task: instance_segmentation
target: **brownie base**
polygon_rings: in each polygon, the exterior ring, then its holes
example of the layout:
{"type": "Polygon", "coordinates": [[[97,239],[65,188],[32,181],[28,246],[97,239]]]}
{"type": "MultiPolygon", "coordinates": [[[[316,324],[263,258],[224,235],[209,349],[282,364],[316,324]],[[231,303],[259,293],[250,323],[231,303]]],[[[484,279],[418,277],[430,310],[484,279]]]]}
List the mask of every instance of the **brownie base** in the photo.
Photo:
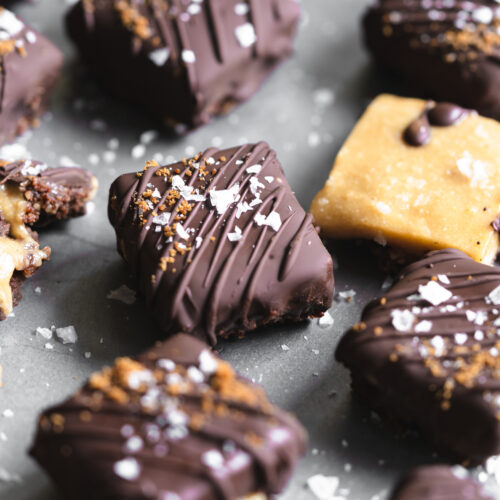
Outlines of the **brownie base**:
{"type": "MultiPolygon", "coordinates": [[[[22,299],[22,295],[21,288],[23,284],[26,279],[26,277],[23,272],[15,271],[10,281],[10,286],[12,291],[13,307],[16,307],[22,299]]],[[[6,316],[4,312],[0,308],[0,321],[6,320],[6,316]]]]}
{"type": "MultiPolygon", "coordinates": [[[[32,224],[37,227],[47,226],[53,222],[66,219],[85,215],[86,211],[86,202],[93,198],[97,183],[93,176],[88,185],[75,186],[69,186],[59,185],[54,190],[54,183],[49,181],[50,177],[30,177],[27,182],[23,183],[21,187],[28,203],[25,221],[28,224],[32,224]]],[[[82,175],[88,173],[82,170],[82,175]]]]}

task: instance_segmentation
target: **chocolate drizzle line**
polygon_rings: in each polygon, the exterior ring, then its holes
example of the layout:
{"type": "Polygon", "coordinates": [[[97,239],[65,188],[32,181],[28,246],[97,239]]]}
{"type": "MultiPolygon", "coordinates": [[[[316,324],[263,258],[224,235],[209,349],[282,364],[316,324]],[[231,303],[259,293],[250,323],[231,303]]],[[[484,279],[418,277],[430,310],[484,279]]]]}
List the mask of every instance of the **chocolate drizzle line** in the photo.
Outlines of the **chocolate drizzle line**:
{"type": "Polygon", "coordinates": [[[416,49],[429,51],[438,51],[447,54],[446,61],[452,63],[458,59],[450,54],[457,54],[460,61],[472,64],[480,58],[487,58],[500,62],[500,36],[497,31],[500,21],[496,11],[498,4],[493,0],[453,0],[447,3],[440,0],[381,0],[371,9],[375,13],[379,13],[382,17],[384,35],[388,37],[400,37],[409,38],[412,46],[416,49]],[[491,17],[487,20],[482,18],[481,14],[486,9],[490,9],[491,17]]]}
{"type": "Polygon", "coordinates": [[[438,101],[444,100],[456,103],[468,109],[474,109],[483,115],[500,120],[500,12],[496,0],[376,0],[368,9],[363,21],[366,44],[379,64],[401,77],[415,89],[438,101]]]}
{"type": "Polygon", "coordinates": [[[246,1],[240,5],[249,9],[246,13],[237,14],[233,0],[205,0],[201,2],[186,2],[182,0],[146,0],[142,2],[127,0],[111,0],[107,1],[85,0],[77,3],[68,14],[67,22],[69,34],[78,45],[85,59],[116,93],[141,105],[170,125],[180,125],[179,130],[187,126],[197,126],[207,122],[212,115],[224,113],[234,104],[250,97],[274,67],[291,53],[295,34],[300,15],[300,8],[296,0],[246,1]],[[116,41],[108,45],[107,38],[111,32],[116,41]],[[159,61],[155,56],[155,51],[161,51],[159,61]]]}
{"type": "Polygon", "coordinates": [[[292,416],[271,405],[262,389],[234,373],[230,365],[214,356],[203,343],[187,335],[177,335],[170,340],[151,349],[137,359],[118,358],[113,366],[91,376],[84,388],[67,401],[44,412],[31,453],[54,479],[67,498],[134,498],[149,499],[164,498],[169,493],[182,500],[233,500],[259,491],[269,495],[281,492],[288,481],[297,462],[305,450],[306,432],[292,416]],[[123,473],[120,468],[124,460],[129,466],[123,473]],[[82,492],[78,485],[88,482],[82,492]],[[63,466],[66,474],[58,474],[63,466]]]}
{"type": "Polygon", "coordinates": [[[406,128],[403,134],[404,140],[408,145],[418,147],[423,146],[429,143],[431,138],[431,126],[446,127],[456,125],[468,116],[471,112],[451,103],[429,103],[423,113],[406,128]]]}
{"type": "Polygon", "coordinates": [[[423,259],[405,269],[393,287],[386,295],[367,306],[362,315],[362,321],[345,334],[337,350],[337,358],[352,370],[354,385],[381,412],[391,417],[417,424],[440,451],[454,458],[469,459],[477,463],[491,455],[500,453],[498,433],[500,414],[500,270],[474,261],[458,250],[450,249],[431,253],[423,259]],[[437,300],[434,306],[429,299],[437,300]]]}
{"type": "Polygon", "coordinates": [[[333,277],[330,257],[320,241],[309,217],[297,203],[273,151],[264,142],[221,151],[212,148],[189,160],[167,167],[149,165],[138,177],[130,174],[121,177],[112,185],[110,199],[110,219],[117,233],[119,250],[130,265],[139,282],[139,288],[155,312],[160,323],[167,331],[180,329],[200,335],[214,345],[218,336],[249,330],[264,322],[271,322],[286,318],[295,319],[321,314],[330,304],[333,291],[333,277]],[[200,201],[189,201],[188,211],[180,215],[183,228],[190,233],[188,239],[179,234],[171,222],[186,208],[186,200],[173,189],[174,176],[180,177],[193,192],[204,198],[200,201]],[[235,197],[221,214],[215,209],[211,200],[212,193],[232,191],[235,197]],[[153,222],[160,212],[156,207],[168,207],[172,220],[161,229],[153,222]],[[141,194],[158,189],[154,207],[145,209],[141,194]],[[274,218],[275,224],[262,223],[269,218],[274,218]],[[177,196],[174,203],[171,195],[177,196]]]}

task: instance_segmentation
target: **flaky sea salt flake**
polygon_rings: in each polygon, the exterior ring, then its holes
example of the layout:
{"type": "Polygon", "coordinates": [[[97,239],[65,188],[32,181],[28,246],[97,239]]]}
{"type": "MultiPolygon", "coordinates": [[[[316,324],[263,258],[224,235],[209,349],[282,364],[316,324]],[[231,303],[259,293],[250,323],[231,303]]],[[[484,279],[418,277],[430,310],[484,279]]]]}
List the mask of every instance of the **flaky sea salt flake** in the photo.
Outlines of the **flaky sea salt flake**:
{"type": "Polygon", "coordinates": [[[170,55],[170,52],[168,48],[164,47],[160,48],[153,51],[148,54],[149,59],[157,66],[164,66],[164,65],[167,61],[170,55]]]}
{"type": "Polygon", "coordinates": [[[211,204],[217,211],[219,215],[225,213],[229,206],[239,200],[239,183],[235,183],[231,188],[223,190],[217,190],[214,188],[209,191],[210,199],[211,204]]]}
{"type": "Polygon", "coordinates": [[[56,328],[55,332],[58,339],[64,344],[74,344],[78,340],[78,336],[75,327],[72,325],[64,327],[56,328]]]}
{"type": "Polygon", "coordinates": [[[495,288],[495,289],[491,291],[487,297],[487,298],[492,304],[496,305],[500,305],[500,285],[495,288]]]}
{"type": "Polygon", "coordinates": [[[396,309],[391,312],[392,321],[393,327],[398,331],[405,332],[409,332],[416,318],[411,311],[407,310],[402,310],[396,309]]]}
{"type": "Polygon", "coordinates": [[[318,319],[318,325],[322,328],[326,328],[334,324],[334,320],[333,318],[328,311],[326,312],[325,312],[323,316],[318,319]]]}
{"type": "Polygon", "coordinates": [[[444,302],[448,300],[452,297],[452,293],[441,285],[436,282],[431,280],[425,285],[419,285],[418,290],[419,293],[422,298],[433,305],[433,306],[437,306],[444,302]]]}
{"type": "Polygon", "coordinates": [[[114,473],[118,476],[128,481],[133,481],[139,478],[141,472],[141,468],[138,462],[134,457],[128,457],[114,463],[113,468],[114,473]]]}
{"type": "Polygon", "coordinates": [[[247,48],[253,45],[257,40],[257,36],[253,24],[249,23],[245,23],[239,26],[235,30],[235,35],[241,47],[247,48]]]}
{"type": "Polygon", "coordinates": [[[48,340],[52,338],[53,333],[51,329],[42,327],[37,327],[35,331],[36,334],[48,340]]]}
{"type": "Polygon", "coordinates": [[[208,467],[212,469],[220,469],[224,464],[224,457],[219,451],[214,449],[215,450],[210,450],[204,453],[201,458],[202,463],[208,467]]]}
{"type": "Polygon", "coordinates": [[[312,476],[307,479],[307,485],[316,498],[320,500],[334,500],[336,491],[337,491],[339,485],[339,481],[338,477],[334,476],[325,476],[321,474],[316,475],[312,476]]]}
{"type": "Polygon", "coordinates": [[[216,372],[218,367],[218,362],[216,358],[207,350],[203,350],[200,354],[198,359],[199,363],[199,367],[202,372],[207,375],[210,375],[216,372]]]}

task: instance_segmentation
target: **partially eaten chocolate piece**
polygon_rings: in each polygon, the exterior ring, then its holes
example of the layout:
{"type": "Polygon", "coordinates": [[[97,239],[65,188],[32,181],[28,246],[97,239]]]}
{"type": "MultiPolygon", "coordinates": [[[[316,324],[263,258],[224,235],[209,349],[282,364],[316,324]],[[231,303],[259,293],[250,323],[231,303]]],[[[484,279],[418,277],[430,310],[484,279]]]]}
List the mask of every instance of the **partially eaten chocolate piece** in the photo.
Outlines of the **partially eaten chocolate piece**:
{"type": "Polygon", "coordinates": [[[493,500],[493,497],[486,493],[482,484],[473,479],[468,473],[466,469],[460,466],[432,465],[434,466],[423,466],[413,469],[401,479],[391,496],[391,500],[442,500],[446,499],[455,500],[493,500]]]}
{"type": "Polygon", "coordinates": [[[38,125],[38,120],[48,107],[49,97],[59,74],[63,59],[60,51],[48,40],[34,29],[28,26],[12,12],[0,6],[0,144],[8,142],[16,136],[22,134],[27,128],[38,125]]]}
{"type": "Polygon", "coordinates": [[[169,2],[165,0],[146,0],[142,2],[127,0],[80,0],[67,15],[67,31],[78,47],[83,58],[108,88],[119,96],[136,104],[169,125],[183,125],[191,128],[208,122],[212,116],[227,112],[234,104],[245,100],[255,93],[272,70],[291,53],[300,15],[299,3],[295,0],[260,0],[249,2],[236,2],[232,0],[207,0],[203,2],[169,2]]]}
{"type": "Polygon", "coordinates": [[[299,205],[285,177],[275,152],[264,142],[224,150],[210,149],[187,160],[168,166],[161,166],[155,162],[148,162],[142,172],[121,175],[110,188],[109,218],[116,231],[118,249],[136,278],[139,291],[144,295],[160,326],[168,333],[183,331],[195,335],[213,345],[217,342],[217,337],[243,333],[259,326],[285,320],[300,321],[312,316],[320,316],[330,307],[333,296],[333,265],[331,257],[321,242],[308,214],[299,205]]]}
{"type": "Polygon", "coordinates": [[[50,475],[65,498],[77,500],[118,498],[122,499],[231,500],[264,500],[284,489],[306,447],[306,432],[293,416],[272,405],[261,388],[236,374],[230,364],[217,358],[206,345],[191,336],[180,334],[144,353],[136,359],[118,358],[113,366],[91,376],[86,385],[70,399],[45,411],[41,417],[31,454],[50,475]]]}
{"type": "Polygon", "coordinates": [[[21,298],[20,288],[24,279],[32,274],[50,255],[50,247],[40,248],[37,234],[32,228],[46,225],[50,222],[85,214],[85,203],[93,197],[97,188],[97,180],[90,172],[76,167],[50,168],[40,162],[29,160],[12,162],[0,161],[0,321],[10,314],[21,298]]]}
{"type": "Polygon", "coordinates": [[[366,42],[376,61],[425,91],[432,98],[454,102],[476,110],[485,115],[500,120],[500,11],[495,0],[458,1],[426,0],[376,0],[370,7],[364,19],[364,28],[366,42]]]}
{"type": "Polygon", "coordinates": [[[366,307],[360,322],[344,335],[337,349],[336,357],[351,370],[353,389],[373,408],[387,418],[417,426],[425,436],[439,451],[455,460],[476,464],[484,462],[489,456],[500,454],[500,269],[478,263],[457,250],[449,249],[430,253],[423,259],[407,267],[401,274],[389,292],[366,307]]]}

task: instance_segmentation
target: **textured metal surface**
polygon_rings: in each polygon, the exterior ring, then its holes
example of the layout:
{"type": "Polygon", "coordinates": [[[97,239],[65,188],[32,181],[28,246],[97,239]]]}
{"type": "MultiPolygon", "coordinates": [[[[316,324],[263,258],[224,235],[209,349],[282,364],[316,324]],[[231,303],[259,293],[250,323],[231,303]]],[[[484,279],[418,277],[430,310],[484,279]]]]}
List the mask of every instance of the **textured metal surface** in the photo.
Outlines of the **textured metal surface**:
{"type": "MultiPolygon", "coordinates": [[[[49,116],[25,143],[32,156],[53,165],[71,160],[90,169],[99,177],[100,187],[93,214],[40,233],[40,240],[52,247],[53,257],[23,288],[24,298],[13,317],[0,324],[0,362],[3,367],[3,386],[0,390],[0,468],[21,478],[0,483],[0,498],[48,500],[57,496],[48,479],[26,454],[40,409],[62,399],[74,391],[90,373],[120,355],[136,354],[161,337],[140,300],[131,306],[107,298],[108,293],[129,281],[127,270],[115,250],[114,233],[106,218],[107,188],[119,173],[135,170],[156,153],[179,159],[211,145],[230,146],[246,141],[267,140],[276,150],[300,202],[306,207],[325,180],[337,151],[371,96],[381,88],[388,88],[370,65],[360,42],[359,19],[366,0],[309,0],[305,6],[295,57],[278,69],[256,97],[229,115],[181,139],[162,135],[147,146],[143,158],[133,158],[131,152],[142,132],[156,128],[154,123],[99,89],[76,61],[75,52],[64,35],[61,18],[68,5],[61,0],[39,0],[33,4],[17,5],[15,10],[54,41],[66,53],[66,66],[49,116]],[[51,339],[52,350],[45,348],[46,340],[33,334],[36,327],[75,325],[80,340],[74,345],[65,345],[51,339]],[[118,150],[109,149],[110,139],[119,139],[118,150]]],[[[400,473],[411,466],[437,460],[418,438],[398,439],[374,419],[367,410],[351,399],[348,372],[334,361],[333,353],[341,333],[358,319],[361,307],[379,292],[384,279],[367,251],[350,245],[336,245],[332,249],[337,258],[336,291],[353,289],[358,293],[350,303],[338,299],[330,311],[335,320],[333,327],[321,329],[316,322],[274,328],[250,334],[246,339],[221,343],[218,350],[242,373],[262,383],[274,402],[296,413],[310,433],[310,447],[283,499],[289,500],[313,499],[304,486],[308,477],[318,473],[340,477],[340,489],[350,489],[348,499],[381,499],[400,473]]]]}

